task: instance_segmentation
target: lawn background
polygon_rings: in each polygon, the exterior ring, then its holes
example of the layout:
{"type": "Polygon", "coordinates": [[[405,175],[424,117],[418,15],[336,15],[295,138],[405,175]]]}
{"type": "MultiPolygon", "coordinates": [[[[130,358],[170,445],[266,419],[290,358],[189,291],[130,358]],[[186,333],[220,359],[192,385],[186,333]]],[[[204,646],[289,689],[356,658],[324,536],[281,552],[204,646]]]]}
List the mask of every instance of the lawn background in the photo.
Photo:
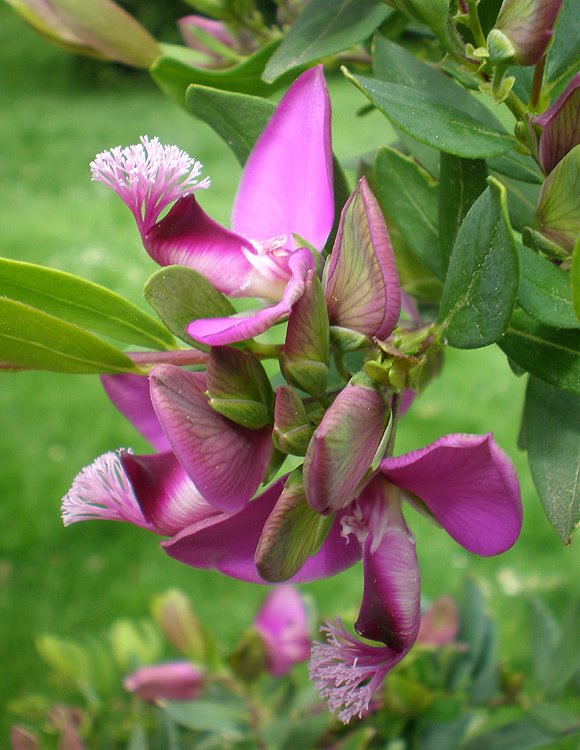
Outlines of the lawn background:
{"type": "MultiPolygon", "coordinates": [[[[148,447],[107,401],[96,377],[42,373],[2,374],[0,386],[0,705],[29,691],[40,692],[47,683],[46,672],[35,651],[33,638],[46,630],[65,637],[99,633],[115,618],[144,616],[152,594],[177,586],[190,594],[201,617],[226,644],[250,621],[265,589],[227,580],[213,573],[190,570],[163,555],[153,535],[121,524],[92,522],[63,529],[58,506],[76,473],[100,453],[125,445],[144,452],[148,447]]],[[[143,250],[131,215],[115,194],[90,181],[88,164],[97,152],[115,145],[135,143],[141,134],[158,135],[162,142],[178,144],[204,163],[213,185],[203,196],[203,205],[214,218],[227,223],[240,169],[228,149],[208,128],[171,104],[144,74],[112,74],[110,70],[82,66],[65,52],[47,45],[2,5],[0,11],[0,255],[45,264],[102,283],[145,307],[141,292],[144,281],[156,267],[143,250]]],[[[494,347],[474,352],[449,351],[444,372],[401,422],[396,452],[417,448],[447,432],[494,432],[496,439],[514,461],[522,482],[525,517],[523,533],[515,547],[500,558],[480,559],[468,554],[410,509],[406,517],[416,536],[425,596],[432,598],[446,591],[457,595],[466,572],[484,580],[490,607],[501,623],[501,654],[518,665],[528,649],[528,596],[539,591],[561,613],[574,589],[580,564],[580,547],[565,550],[544,518],[523,456],[516,445],[525,382],[514,378],[502,353],[494,347]]],[[[385,119],[376,113],[356,122],[352,112],[363,103],[359,93],[335,77],[330,82],[334,111],[334,149],[342,160],[371,150],[389,136],[385,119]]],[[[355,612],[363,580],[359,566],[339,577],[301,588],[316,597],[321,615],[355,612]]],[[[4,746],[10,717],[2,710],[0,746],[4,746]]]]}

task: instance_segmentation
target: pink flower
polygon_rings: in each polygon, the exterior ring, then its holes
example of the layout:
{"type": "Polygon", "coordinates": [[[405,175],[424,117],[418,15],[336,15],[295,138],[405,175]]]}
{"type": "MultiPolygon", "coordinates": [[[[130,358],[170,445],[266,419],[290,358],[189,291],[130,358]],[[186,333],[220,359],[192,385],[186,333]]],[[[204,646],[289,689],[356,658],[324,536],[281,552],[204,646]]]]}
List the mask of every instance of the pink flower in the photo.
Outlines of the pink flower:
{"type": "Polygon", "coordinates": [[[287,673],[294,665],[307,660],[310,653],[310,639],[306,609],[298,592],[292,586],[280,586],[273,590],[267,597],[254,621],[254,627],[262,637],[266,651],[267,669],[273,676],[281,676],[287,673]]]}
{"type": "Polygon", "coordinates": [[[203,690],[204,678],[202,671],[185,661],[178,661],[142,667],[126,677],[123,684],[127,691],[136,694],[142,701],[153,702],[163,699],[175,701],[186,701],[195,700],[203,690]]]}

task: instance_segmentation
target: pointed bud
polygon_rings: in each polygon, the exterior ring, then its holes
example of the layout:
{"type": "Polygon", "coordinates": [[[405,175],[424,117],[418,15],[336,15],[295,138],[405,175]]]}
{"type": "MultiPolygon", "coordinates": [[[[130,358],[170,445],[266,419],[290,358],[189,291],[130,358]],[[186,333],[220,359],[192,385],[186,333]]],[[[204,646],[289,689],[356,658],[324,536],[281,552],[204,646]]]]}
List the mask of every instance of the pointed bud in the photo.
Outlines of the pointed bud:
{"type": "Polygon", "coordinates": [[[572,252],[576,240],[580,232],[580,203],[577,198],[580,186],[580,145],[577,145],[564,157],[550,173],[543,184],[538,202],[534,219],[534,227],[545,237],[568,253],[572,252]]]}
{"type": "Polygon", "coordinates": [[[287,580],[296,574],[308,558],[316,553],[326,538],[332,524],[332,517],[323,517],[318,514],[308,505],[299,469],[289,477],[283,490],[264,526],[256,551],[254,560],[261,577],[270,582],[279,582],[287,580]]]}
{"type": "Polygon", "coordinates": [[[514,52],[514,59],[517,64],[524,66],[534,65],[540,61],[546,50],[553,34],[553,28],[563,0],[504,0],[501,7],[492,33],[498,30],[504,35],[514,52]]]}
{"type": "Polygon", "coordinates": [[[273,402],[273,394],[268,377],[261,364],[251,352],[227,347],[213,347],[208,358],[206,374],[209,403],[214,410],[237,424],[250,429],[260,429],[271,421],[273,402]]]}
{"type": "Polygon", "coordinates": [[[205,650],[203,630],[201,625],[191,606],[189,598],[179,590],[172,589],[154,598],[151,605],[152,615],[167,642],[177,650],[185,654],[194,661],[203,661],[205,650]]]}
{"type": "Polygon", "coordinates": [[[153,702],[164,699],[174,701],[191,701],[199,697],[204,685],[204,676],[200,670],[188,662],[183,661],[151,665],[140,668],[126,677],[123,684],[127,691],[133,693],[146,702],[153,702]]]}
{"type": "Polygon", "coordinates": [[[333,326],[338,326],[382,339],[387,338],[397,324],[401,303],[400,288],[392,248],[382,212],[365,179],[361,179],[343,209],[334,247],[325,269],[325,293],[330,321],[333,326]]]}
{"type": "Polygon", "coordinates": [[[283,453],[303,456],[306,452],[313,430],[305,406],[297,392],[289,386],[280,386],[276,392],[274,412],[274,421],[273,440],[275,447],[283,453]]]}
{"type": "Polygon", "coordinates": [[[315,396],[324,393],[327,385],[329,354],[329,325],[323,288],[313,268],[306,275],[304,293],[293,306],[290,315],[281,363],[284,376],[290,383],[315,396]]]}
{"type": "Polygon", "coordinates": [[[369,478],[388,423],[390,411],[380,390],[364,373],[358,373],[338,395],[315,431],[306,454],[304,465],[304,484],[308,501],[311,507],[319,513],[328,513],[343,508],[355,498],[369,478]]]}
{"type": "Polygon", "coordinates": [[[544,173],[549,174],[559,161],[580,143],[580,73],[576,73],[564,91],[546,111],[532,121],[543,128],[540,138],[539,147],[539,160],[544,173]]]}

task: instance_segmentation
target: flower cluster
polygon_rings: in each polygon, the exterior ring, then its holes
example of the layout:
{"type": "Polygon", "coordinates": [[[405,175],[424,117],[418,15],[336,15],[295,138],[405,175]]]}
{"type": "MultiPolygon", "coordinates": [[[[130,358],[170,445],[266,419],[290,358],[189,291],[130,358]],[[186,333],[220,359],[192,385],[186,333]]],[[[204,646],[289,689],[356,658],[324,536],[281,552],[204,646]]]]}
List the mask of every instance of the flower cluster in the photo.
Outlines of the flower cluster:
{"type": "MultiPolygon", "coordinates": [[[[330,237],[335,219],[329,99],[321,67],[302,73],[279,103],[246,162],[234,204],[231,230],[221,226],[204,212],[193,192],[208,181],[198,182],[199,166],[174,148],[161,147],[155,140],[98,156],[92,166],[93,177],[112,187],[132,210],[146,250],[161,266],[180,265],[193,269],[224,295],[264,300],[256,310],[196,318],[183,333],[209,349],[205,372],[188,370],[168,361],[151,368],[148,377],[130,374],[103,376],[103,385],[114,404],[155,448],[153,455],[136,455],[126,450],[106,454],[82,471],[62,503],[65,524],[93,517],[128,521],[166,538],[160,543],[167,554],[184,563],[255,583],[303,582],[331,576],[363,559],[364,591],[355,629],[358,635],[381,645],[372,646],[348,632],[340,622],[325,625],[326,642],[313,645],[310,673],[320,692],[344,722],[364,713],[387,672],[409,652],[418,636],[420,621],[420,579],[414,540],[403,515],[404,500],[419,508],[465,549],[478,555],[495,555],[511,547],[520,532],[522,513],[517,479],[511,463],[489,435],[450,434],[421,449],[394,457],[394,438],[403,398],[423,380],[439,341],[432,327],[399,319],[402,300],[392,249],[382,212],[365,178],[361,178],[340,213],[334,238],[330,237]],[[286,382],[274,392],[258,356],[264,348],[250,339],[287,321],[283,342],[272,346],[286,382]],[[298,468],[273,480],[287,455],[304,458],[298,468]],[[349,364],[352,351],[357,351],[357,366],[349,364]]],[[[268,642],[277,628],[266,611],[255,625],[268,642]]],[[[287,669],[277,649],[268,656],[274,675],[287,669]]],[[[304,640],[291,637],[296,652],[303,653],[304,640]]]]}

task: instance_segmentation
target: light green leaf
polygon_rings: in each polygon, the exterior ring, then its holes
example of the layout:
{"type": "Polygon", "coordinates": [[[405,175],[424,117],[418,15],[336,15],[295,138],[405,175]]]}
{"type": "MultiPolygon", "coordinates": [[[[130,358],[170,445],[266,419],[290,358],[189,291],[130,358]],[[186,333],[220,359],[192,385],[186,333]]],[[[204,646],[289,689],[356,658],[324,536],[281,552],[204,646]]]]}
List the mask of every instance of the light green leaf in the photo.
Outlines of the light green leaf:
{"type": "Polygon", "coordinates": [[[524,425],[528,458],[533,479],[548,519],[564,542],[569,543],[576,526],[580,521],[580,486],[578,480],[580,472],[580,395],[567,393],[531,377],[527,388],[524,418],[524,425]]]}
{"type": "Polygon", "coordinates": [[[570,282],[570,274],[526,247],[519,245],[519,250],[521,274],[518,296],[518,301],[524,311],[529,315],[544,324],[556,328],[579,328],[579,323],[575,314],[572,302],[572,294],[570,282]]]}
{"type": "Polygon", "coordinates": [[[437,183],[412,159],[389,147],[384,147],[378,150],[375,160],[373,187],[379,202],[386,216],[389,229],[394,224],[417,258],[433,273],[440,278],[444,277],[439,249],[438,230],[438,196],[437,183]]]}
{"type": "Polygon", "coordinates": [[[0,295],[36,308],[60,319],[127,343],[158,349],[170,349],[174,342],[173,336],[163,325],[131,303],[108,289],[70,274],[34,264],[0,258],[0,295]]]}
{"type": "Polygon", "coordinates": [[[493,178],[489,178],[489,187],[473,204],[459,230],[451,256],[438,320],[450,345],[460,348],[476,348],[485,346],[498,340],[508,325],[515,301],[519,282],[518,256],[516,246],[507,215],[505,188],[493,178]]]}
{"type": "Polygon", "coordinates": [[[394,125],[418,140],[439,150],[467,158],[486,158],[498,156],[509,151],[516,146],[515,139],[506,133],[494,128],[453,106],[441,102],[434,94],[418,91],[410,87],[344,73],[394,125]]]}
{"type": "Polygon", "coordinates": [[[580,332],[576,330],[553,329],[534,320],[521,311],[516,311],[512,317],[507,332],[499,342],[500,347],[508,357],[536,377],[557,388],[574,393],[580,393],[580,332]]]}
{"type": "Polygon", "coordinates": [[[487,169],[485,161],[477,159],[465,159],[442,152],[440,158],[439,209],[439,242],[442,270],[441,277],[447,269],[457,234],[462,223],[469,210],[475,201],[487,189],[487,169]]]}
{"type": "Polygon", "coordinates": [[[578,197],[580,193],[580,144],[572,149],[556,166],[550,173],[543,184],[535,215],[534,226],[541,234],[564,249],[571,252],[580,233],[580,201],[578,197]]]}
{"type": "Polygon", "coordinates": [[[239,701],[225,701],[214,702],[207,700],[199,700],[188,702],[170,702],[163,705],[164,709],[173,720],[181,726],[200,732],[214,732],[229,743],[241,740],[247,735],[249,729],[247,711],[243,703],[239,701]]]}
{"type": "Polygon", "coordinates": [[[272,56],[265,69],[263,76],[264,80],[271,83],[284,73],[297,67],[308,65],[315,61],[349,48],[353,45],[369,37],[388,15],[388,8],[379,0],[310,0],[289,30],[280,46],[272,56]]]}
{"type": "Polygon", "coordinates": [[[137,368],[129,358],[119,350],[79,327],[61,320],[30,306],[4,297],[0,297],[0,364],[15,368],[34,369],[71,373],[101,373],[138,372],[137,368]]]}
{"type": "Polygon", "coordinates": [[[156,311],[171,332],[187,343],[205,351],[209,348],[193,339],[184,331],[187,324],[196,319],[210,317],[222,317],[234,314],[235,310],[225,296],[215,289],[205,277],[193,269],[182,266],[174,265],[161,268],[150,277],[144,287],[145,298],[156,311]]]}

